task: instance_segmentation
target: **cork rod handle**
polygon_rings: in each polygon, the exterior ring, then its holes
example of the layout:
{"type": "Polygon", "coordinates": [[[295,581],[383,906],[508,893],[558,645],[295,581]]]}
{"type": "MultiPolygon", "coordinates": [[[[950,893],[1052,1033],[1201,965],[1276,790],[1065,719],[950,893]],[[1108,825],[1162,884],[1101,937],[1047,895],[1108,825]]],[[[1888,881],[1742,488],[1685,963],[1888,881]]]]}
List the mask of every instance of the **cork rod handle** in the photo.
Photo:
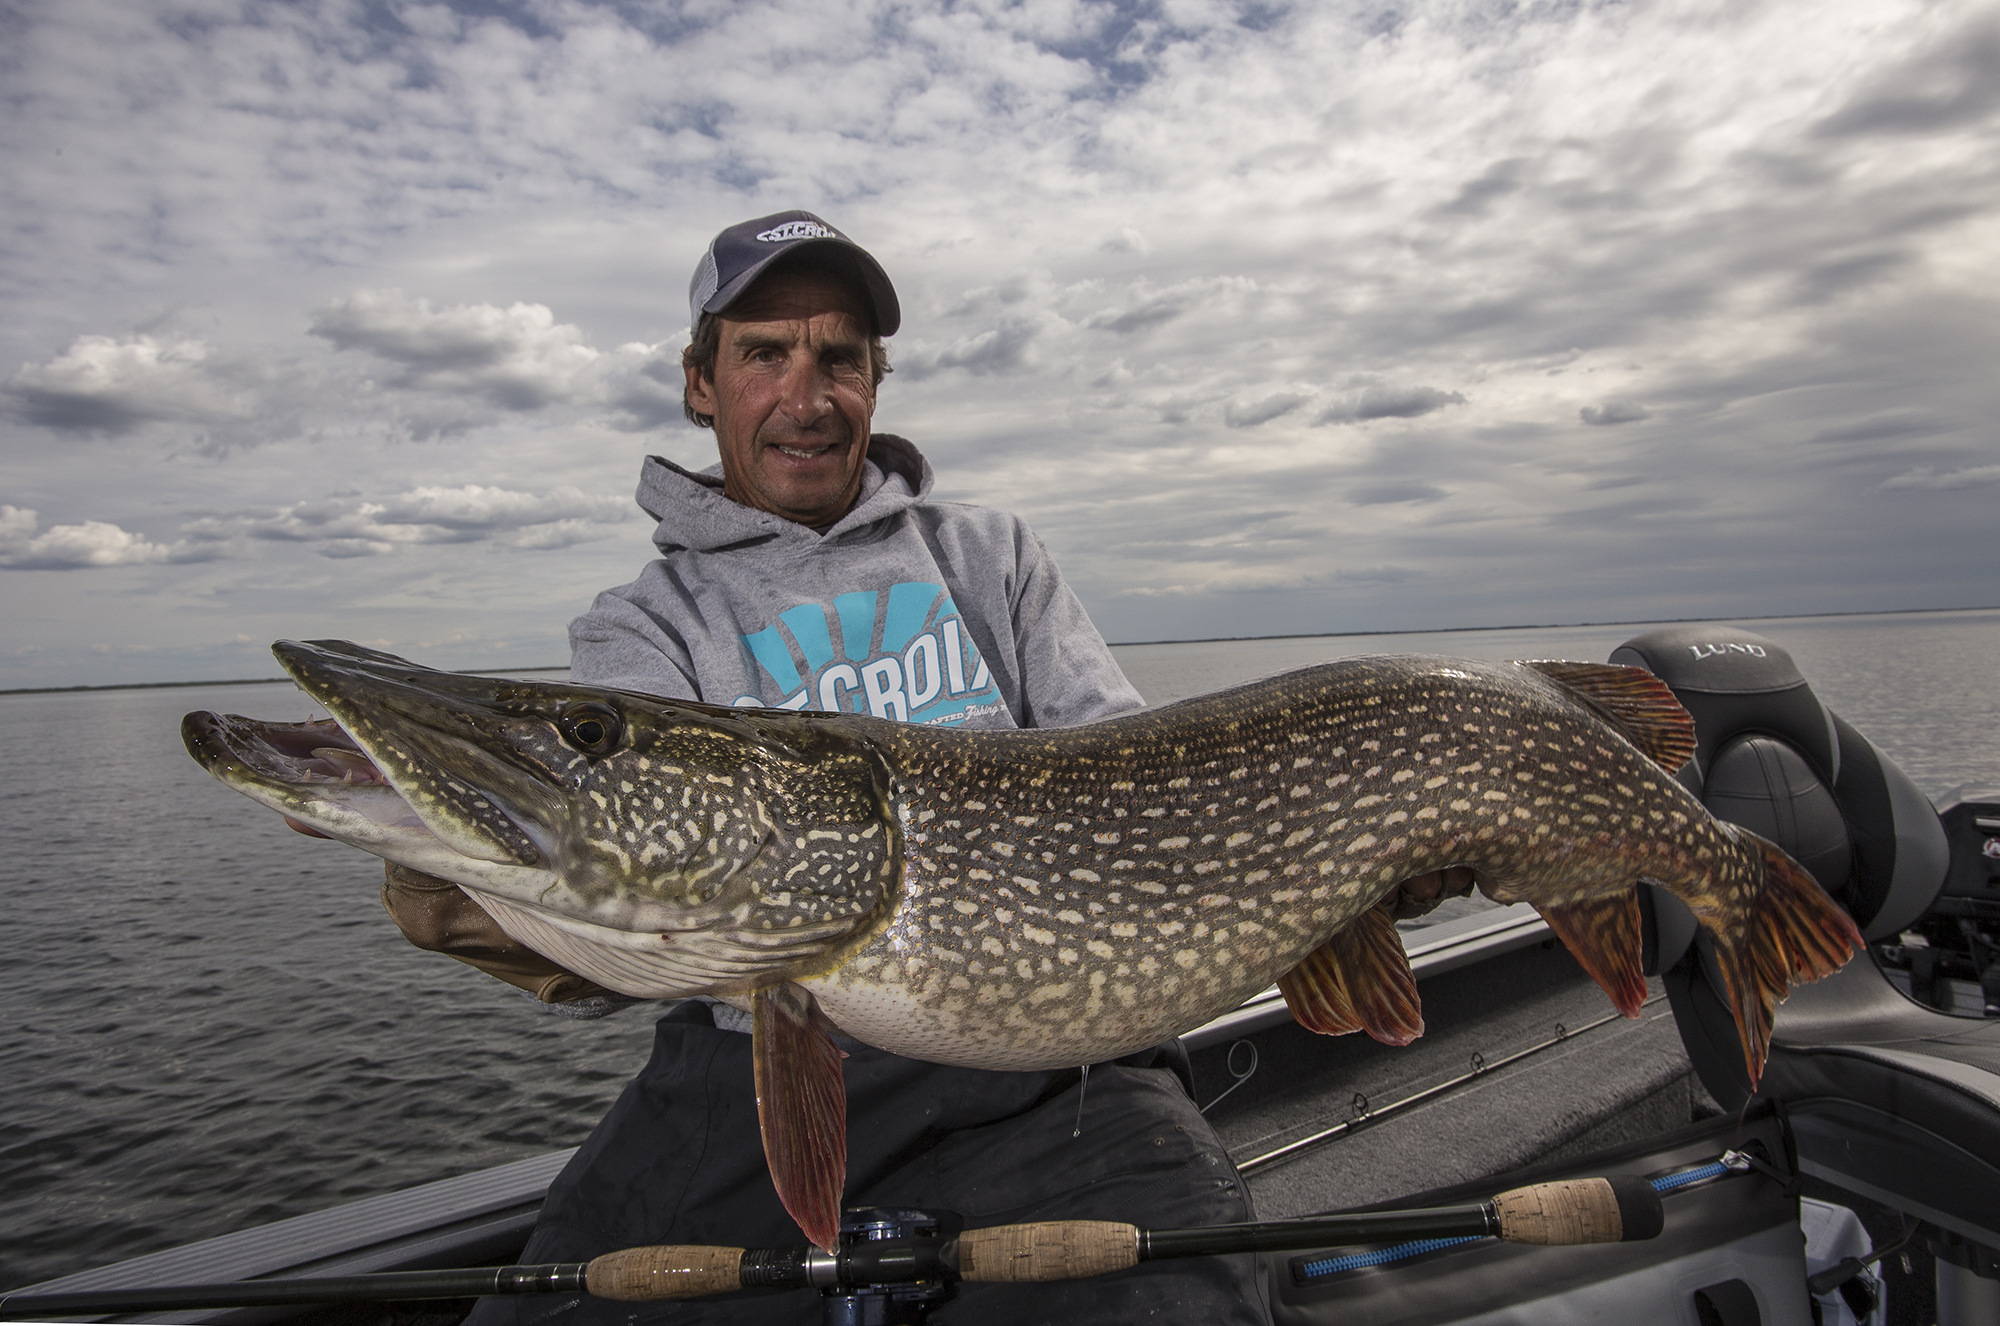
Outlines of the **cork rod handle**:
{"type": "Polygon", "coordinates": [[[1138,1228],[1129,1224],[1100,1221],[1061,1221],[1010,1225],[967,1231],[958,1237],[959,1268],[963,1279],[970,1281],[1015,1282],[1062,1280],[1086,1277],[1129,1268],[1139,1261],[1138,1228]]]}
{"type": "Polygon", "coordinates": [[[1604,1177],[1543,1183],[1499,1193],[1492,1201],[1500,1228],[1498,1236],[1508,1241],[1549,1246],[1622,1241],[1624,1231],[1619,1202],[1611,1184],[1604,1177]]]}
{"type": "Polygon", "coordinates": [[[651,1301],[689,1298],[742,1288],[740,1265],[745,1251],[739,1248],[671,1245],[632,1248],[604,1254],[590,1262],[585,1276],[588,1293],[603,1298],[628,1301],[651,1301]]]}

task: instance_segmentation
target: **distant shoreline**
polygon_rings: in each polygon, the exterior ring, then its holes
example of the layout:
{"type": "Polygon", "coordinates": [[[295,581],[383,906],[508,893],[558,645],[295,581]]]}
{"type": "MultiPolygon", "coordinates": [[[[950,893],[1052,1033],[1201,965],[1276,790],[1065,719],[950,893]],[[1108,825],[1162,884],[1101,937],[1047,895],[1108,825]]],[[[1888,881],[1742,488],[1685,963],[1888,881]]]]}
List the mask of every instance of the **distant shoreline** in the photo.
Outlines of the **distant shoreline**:
{"type": "MultiPolygon", "coordinates": [[[[2000,604],[1945,608],[1922,608],[1731,616],[1564,623],[1523,623],[1487,626],[1283,633],[1264,636],[1207,637],[1108,642],[1115,648],[1206,643],[1236,643],[1260,640],[1365,637],[1371,636],[1455,634],[1523,630],[1576,629],[1617,626],[1668,625],[1696,622],[1805,620],[1842,617],[1916,615],[2000,610],[2000,604]]],[[[0,696],[262,684],[290,682],[289,676],[35,687],[0,689],[0,696]]],[[[453,670],[458,675],[503,674],[568,671],[568,664],[513,667],[493,667],[453,670]]]]}
{"type": "MultiPolygon", "coordinates": [[[[207,680],[119,683],[115,684],[36,687],[0,689],[0,695],[56,694],[143,689],[162,689],[260,684],[289,683],[291,678],[286,676],[207,680]]],[[[497,673],[559,672],[569,670],[566,665],[485,668],[456,670],[454,675],[479,675],[497,673]]]]}
{"type": "Polygon", "coordinates": [[[1177,644],[1226,643],[1265,640],[1360,637],[1390,635],[1462,634],[1522,630],[1585,629],[1616,626],[1667,625],[1708,622],[1807,620],[1844,617],[1913,615],[1977,612],[2000,610],[2000,604],[1962,607],[1861,610],[1809,613],[1688,617],[1675,619],[1653,618],[1618,621],[1560,623],[1522,623],[1505,625],[1428,628],[1417,630],[1387,629],[1334,632],[1286,633],[1264,636],[1207,637],[1149,641],[1109,642],[1114,648],[1177,644]]]}

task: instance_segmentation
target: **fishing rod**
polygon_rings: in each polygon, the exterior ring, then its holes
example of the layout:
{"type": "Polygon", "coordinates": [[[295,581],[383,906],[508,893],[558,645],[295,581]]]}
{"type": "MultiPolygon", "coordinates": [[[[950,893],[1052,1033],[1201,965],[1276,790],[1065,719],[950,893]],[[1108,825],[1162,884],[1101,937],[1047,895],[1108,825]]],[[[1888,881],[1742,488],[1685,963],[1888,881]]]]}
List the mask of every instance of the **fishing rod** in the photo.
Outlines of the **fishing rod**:
{"type": "Polygon", "coordinates": [[[0,1319],[161,1312],[181,1310],[580,1292],[621,1301],[675,1300],[753,1288],[817,1288],[830,1294],[952,1283],[1061,1281],[1111,1273],[1150,1260],[1455,1237],[1485,1237],[1546,1246],[1631,1241],[1656,1237],[1665,1221],[1659,1195],[1644,1178],[1618,1176],[1555,1181],[1514,1189],[1481,1202],[1441,1207],[1328,1215],[1288,1220],[1155,1230],[1118,1222],[1074,1220],[1000,1226],[960,1232],[960,1218],[951,1213],[884,1208],[850,1210],[840,1247],[832,1253],[813,1246],[772,1249],[696,1246],[639,1247],[607,1253],[585,1263],[450,1269],[68,1293],[0,1295],[0,1319]]]}

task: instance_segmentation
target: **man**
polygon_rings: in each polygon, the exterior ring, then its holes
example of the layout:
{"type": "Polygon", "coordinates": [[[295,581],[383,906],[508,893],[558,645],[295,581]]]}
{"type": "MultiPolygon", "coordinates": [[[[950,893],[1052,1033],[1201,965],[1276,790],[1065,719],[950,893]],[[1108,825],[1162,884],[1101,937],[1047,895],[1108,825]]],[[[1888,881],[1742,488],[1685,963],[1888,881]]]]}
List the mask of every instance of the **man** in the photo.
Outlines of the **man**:
{"type": "MultiPolygon", "coordinates": [[[[570,628],[577,680],[712,703],[843,711],[968,727],[1050,726],[1095,721],[1141,704],[1037,537],[1010,514],[931,500],[932,470],[908,441],[870,432],[878,387],[889,366],[881,342],[901,321],[893,286],[873,258],[815,215],[794,211],[730,227],[712,242],[690,289],[694,337],[683,358],[688,416],[716,433],[721,465],[699,474],[654,457],[643,468],[638,500],[657,520],[660,555],[633,583],[605,593],[570,628]]],[[[1178,1044],[1082,1072],[996,1073],[931,1065],[844,1041],[849,1130],[848,1204],[955,1209],[971,1227],[1045,1219],[1110,1219],[1159,1228],[1253,1219],[1243,1184],[1188,1095],[1178,1044]]],[[[524,1261],[573,1261],[643,1243],[797,1246],[804,1238],[776,1200],[760,1149],[746,1016],[728,1005],[693,1000],[660,1021],[654,1055],[552,1188],[524,1261]]],[[[935,1323],[1158,1320],[1263,1323],[1270,1315],[1254,1258],[1156,1261],[1117,1275],[1059,1285],[966,1285],[935,1323]]],[[[453,952],[546,999],[604,1005],[603,993],[513,945],[459,906],[459,894],[393,868],[385,900],[416,943],[453,952]]],[[[473,1321],[819,1322],[821,1307],[812,1294],[761,1292],[651,1308],[592,1299],[484,1299],[473,1321]]]]}
{"type": "Polygon", "coordinates": [[[1004,512],[930,501],[930,467],[909,442],[869,432],[879,383],[889,367],[879,337],[895,332],[901,317],[890,281],[871,257],[808,213],[787,213],[729,228],[709,248],[691,293],[696,335],[682,358],[689,419],[716,431],[721,473],[695,474],[655,457],[642,470],[639,503],[662,522],[654,537],[663,554],[633,584],[605,593],[571,628],[573,674],[578,680],[718,703],[872,712],[878,716],[972,727],[1050,726],[1087,722],[1142,704],[1041,544],[1022,522],[1004,512]]]}

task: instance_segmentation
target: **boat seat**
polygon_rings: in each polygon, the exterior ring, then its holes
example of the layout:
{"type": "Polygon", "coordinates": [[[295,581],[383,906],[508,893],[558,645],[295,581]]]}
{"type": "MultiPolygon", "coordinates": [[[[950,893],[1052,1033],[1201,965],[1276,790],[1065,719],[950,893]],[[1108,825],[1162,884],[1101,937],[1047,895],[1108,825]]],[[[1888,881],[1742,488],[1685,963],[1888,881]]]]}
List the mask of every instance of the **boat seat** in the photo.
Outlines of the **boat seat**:
{"type": "MultiPolygon", "coordinates": [[[[1950,867],[1950,846],[1934,806],[1882,752],[1819,701],[1781,645],[1735,628],[1690,625],[1650,632],[1621,645],[1609,661],[1644,667],[1667,682],[1695,718],[1698,751],[1677,776],[1715,815],[1770,837],[1799,860],[1850,913],[1870,942],[1892,939],[1924,915],[1940,895],[1950,867]]],[[[1778,1012],[1771,1049],[1755,1098],[1775,1101],[1790,1118],[1802,1169],[1828,1182],[1915,1215],[1972,1243],[2000,1249],[2000,1021],[1956,1017],[1912,1001],[1865,952],[1829,979],[1795,988],[1778,1012]]],[[[1691,1065],[1724,1110],[1738,1111],[1754,1097],[1710,948],[1684,906],[1660,889],[1643,887],[1647,973],[1662,976],[1691,1065]]]]}

